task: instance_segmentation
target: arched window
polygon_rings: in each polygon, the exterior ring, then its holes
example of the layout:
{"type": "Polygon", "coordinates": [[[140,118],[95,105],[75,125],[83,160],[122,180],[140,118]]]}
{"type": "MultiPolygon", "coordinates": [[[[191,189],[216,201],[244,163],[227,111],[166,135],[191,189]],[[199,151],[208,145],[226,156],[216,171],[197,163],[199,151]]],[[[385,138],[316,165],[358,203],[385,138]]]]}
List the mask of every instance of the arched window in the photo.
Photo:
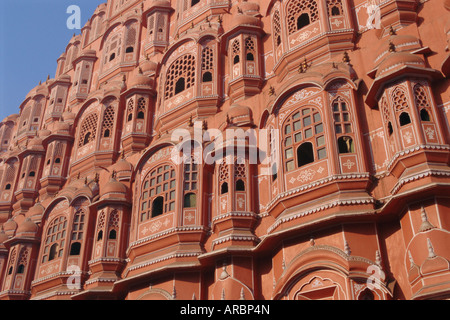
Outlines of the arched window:
{"type": "Polygon", "coordinates": [[[10,190],[11,188],[11,184],[8,183],[5,187],[5,190],[10,190]]]}
{"type": "Polygon", "coordinates": [[[243,180],[240,179],[236,181],[236,191],[245,191],[245,184],[243,180]]]}
{"type": "Polygon", "coordinates": [[[112,229],[114,230],[110,230],[109,235],[108,239],[109,238],[111,240],[115,240],[117,238],[117,234],[116,230],[112,229]]]}
{"type": "Polygon", "coordinates": [[[190,54],[187,54],[177,59],[172,65],[171,65],[167,71],[165,90],[165,97],[166,99],[170,98],[179,93],[194,86],[195,82],[195,60],[194,56],[190,54]]]}
{"type": "Polygon", "coordinates": [[[81,248],[81,243],[79,242],[74,242],[71,244],[70,251],[70,255],[72,256],[76,256],[80,254],[81,248]]]}
{"type": "Polygon", "coordinates": [[[297,19],[297,30],[299,30],[306,26],[310,24],[310,18],[308,13],[302,13],[297,19]]]}
{"type": "Polygon", "coordinates": [[[301,167],[307,164],[314,162],[314,150],[313,146],[311,142],[306,142],[302,144],[297,148],[297,167],[301,167]]]}
{"type": "Polygon", "coordinates": [[[45,239],[43,252],[42,263],[54,260],[54,259],[62,257],[64,249],[66,235],[67,221],[64,216],[59,216],[52,221],[48,226],[45,239]]]}
{"type": "Polygon", "coordinates": [[[175,90],[175,95],[180,93],[184,91],[186,87],[185,80],[185,78],[179,78],[176,83],[175,90]]]}
{"type": "Polygon", "coordinates": [[[309,107],[305,107],[300,110],[295,112],[286,120],[283,131],[283,145],[285,165],[287,171],[291,171],[298,167],[305,165],[314,161],[323,159],[327,157],[325,142],[324,128],[320,114],[315,108],[309,107]]]}
{"type": "Polygon", "coordinates": [[[197,206],[196,195],[195,193],[186,193],[184,197],[184,208],[194,208],[197,206]]]}
{"type": "Polygon", "coordinates": [[[132,47],[127,47],[126,49],[126,53],[133,53],[134,52],[134,48],[132,47]]]}
{"type": "Polygon", "coordinates": [[[23,274],[25,269],[25,266],[22,264],[21,263],[18,267],[17,272],[17,274],[23,274]]]}
{"type": "Polygon", "coordinates": [[[93,141],[95,141],[97,129],[98,118],[97,114],[91,114],[86,117],[82,123],[80,132],[79,147],[81,147],[93,141]]]}
{"type": "Polygon", "coordinates": [[[164,212],[164,199],[161,195],[153,200],[152,207],[152,217],[156,217],[163,214],[164,212]]]}
{"type": "Polygon", "coordinates": [[[293,0],[288,3],[287,9],[287,22],[289,36],[302,28],[318,20],[319,17],[317,3],[313,0],[293,0]]]}
{"type": "Polygon", "coordinates": [[[58,244],[54,243],[56,244],[53,244],[50,248],[50,252],[48,257],[48,261],[51,261],[55,259],[56,257],[57,259],[58,251],[58,244]]]}
{"type": "Polygon", "coordinates": [[[201,1],[199,0],[191,0],[191,7],[199,3],[201,1]]]}
{"type": "Polygon", "coordinates": [[[342,1],[340,0],[327,0],[327,6],[328,14],[330,17],[333,16],[337,16],[342,15],[343,11],[342,5],[342,1]]]}
{"type": "Polygon", "coordinates": [[[393,127],[391,122],[388,122],[388,131],[390,137],[393,133],[393,127]]]}
{"type": "Polygon", "coordinates": [[[202,81],[205,82],[211,82],[213,80],[212,77],[212,73],[210,72],[205,72],[203,75],[202,81]]]}
{"type": "MultiPolygon", "coordinates": [[[[71,251],[72,249],[73,244],[78,243],[79,243],[81,249],[81,242],[83,239],[85,220],[85,213],[82,209],[78,209],[75,213],[73,217],[73,224],[71,238],[71,251]]],[[[76,249],[78,245],[75,245],[76,249]]]]}
{"type": "Polygon", "coordinates": [[[341,154],[350,153],[354,153],[354,147],[353,140],[351,137],[345,136],[341,136],[343,137],[338,138],[338,143],[339,153],[341,154]]]}
{"type": "Polygon", "coordinates": [[[222,183],[221,188],[221,194],[225,194],[228,193],[228,184],[229,183],[226,182],[222,183]]]}
{"type": "Polygon", "coordinates": [[[175,171],[171,165],[163,165],[151,171],[146,177],[142,185],[140,218],[141,222],[148,220],[150,218],[166,213],[171,212],[175,210],[176,188],[176,176],[175,171]]]}
{"type": "Polygon", "coordinates": [[[404,126],[411,123],[411,119],[409,115],[410,114],[406,112],[402,112],[400,115],[399,120],[400,126],[404,126]]]}
{"type": "Polygon", "coordinates": [[[103,230],[100,230],[97,235],[97,241],[99,241],[103,239],[103,230]]]}
{"type": "Polygon", "coordinates": [[[431,121],[430,115],[429,114],[427,110],[426,109],[422,109],[421,111],[420,109],[420,116],[421,120],[427,122],[431,121]]]}

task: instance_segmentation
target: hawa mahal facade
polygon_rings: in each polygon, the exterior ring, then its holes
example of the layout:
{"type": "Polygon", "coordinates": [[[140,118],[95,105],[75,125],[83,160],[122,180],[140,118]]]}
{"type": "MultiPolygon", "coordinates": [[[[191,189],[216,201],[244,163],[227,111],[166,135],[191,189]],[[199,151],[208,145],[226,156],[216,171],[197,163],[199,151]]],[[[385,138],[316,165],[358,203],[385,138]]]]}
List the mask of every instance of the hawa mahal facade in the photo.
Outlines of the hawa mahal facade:
{"type": "Polygon", "coordinates": [[[450,100],[449,1],[389,0],[378,2],[359,0],[265,0],[256,2],[236,0],[111,0],[99,6],[79,34],[74,36],[57,62],[56,75],[31,90],[16,113],[0,122],[0,299],[112,299],[145,300],[166,299],[200,300],[411,299],[446,299],[450,297],[450,100]],[[253,163],[250,158],[261,150],[246,139],[226,136],[220,144],[216,138],[231,128],[266,133],[268,144],[264,157],[253,163]],[[175,129],[203,133],[210,139],[179,139],[191,148],[191,154],[184,154],[182,163],[173,160],[180,142],[173,139],[175,129]],[[199,155],[217,156],[229,141],[238,141],[242,156],[230,156],[231,161],[200,162],[199,155]]]}

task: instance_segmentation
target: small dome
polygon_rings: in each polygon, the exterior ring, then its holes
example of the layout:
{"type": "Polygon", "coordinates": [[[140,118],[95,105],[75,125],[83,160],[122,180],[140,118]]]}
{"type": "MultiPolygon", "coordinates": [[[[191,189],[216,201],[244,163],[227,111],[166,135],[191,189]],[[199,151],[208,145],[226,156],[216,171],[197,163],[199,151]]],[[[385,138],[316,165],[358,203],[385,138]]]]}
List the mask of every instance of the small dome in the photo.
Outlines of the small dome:
{"type": "Polygon", "coordinates": [[[260,24],[260,19],[254,16],[245,14],[238,14],[234,20],[234,27],[242,25],[259,26],[260,24]]]}
{"type": "Polygon", "coordinates": [[[252,123],[252,118],[253,114],[251,109],[249,107],[235,104],[237,105],[235,105],[231,106],[228,113],[229,121],[234,124],[238,125],[239,124],[243,124],[252,123]]]}
{"type": "Polygon", "coordinates": [[[141,69],[144,74],[149,73],[155,73],[158,67],[158,64],[150,60],[146,60],[140,65],[141,67],[141,69]]]}
{"type": "Polygon", "coordinates": [[[35,233],[38,231],[38,227],[30,218],[26,218],[20,225],[17,229],[17,234],[22,233],[35,233]]]}
{"type": "Polygon", "coordinates": [[[379,66],[375,77],[379,77],[391,72],[395,69],[402,68],[400,67],[406,66],[421,67],[425,67],[425,63],[420,57],[410,53],[404,52],[394,52],[387,56],[379,66]]]}
{"type": "Polygon", "coordinates": [[[133,166],[125,159],[121,159],[114,165],[113,169],[117,172],[117,177],[119,178],[123,178],[130,177],[133,171],[133,166]]]}
{"type": "Polygon", "coordinates": [[[411,35],[391,35],[388,39],[383,42],[377,51],[377,55],[375,59],[375,63],[380,63],[385,56],[389,53],[389,48],[392,44],[397,52],[408,51],[416,50],[421,48],[420,40],[416,37],[411,35]]]}
{"type": "Polygon", "coordinates": [[[68,133],[70,129],[70,125],[68,123],[61,121],[60,121],[56,123],[54,127],[55,131],[61,133],[68,133]]]}
{"type": "Polygon", "coordinates": [[[151,3],[150,7],[171,7],[170,2],[165,0],[155,0],[151,3]]]}
{"type": "Polygon", "coordinates": [[[111,178],[109,182],[105,184],[105,185],[102,191],[102,196],[104,196],[110,194],[114,194],[117,196],[116,197],[121,195],[124,196],[127,194],[127,187],[122,183],[118,181],[114,178],[111,178]]]}
{"type": "Polygon", "coordinates": [[[80,57],[96,57],[96,52],[95,50],[87,49],[88,50],[84,50],[80,55],[80,57]]]}
{"type": "Polygon", "coordinates": [[[148,76],[144,75],[142,69],[139,69],[138,72],[134,73],[131,77],[129,83],[129,88],[136,87],[152,87],[153,83],[152,79],[148,76]]]}
{"type": "Polygon", "coordinates": [[[250,2],[246,1],[248,2],[243,2],[239,5],[242,12],[248,15],[254,15],[259,14],[260,7],[258,3],[254,2],[250,2]]]}
{"type": "Polygon", "coordinates": [[[10,232],[14,233],[14,232],[17,228],[17,223],[11,218],[3,224],[4,231],[7,233],[11,233],[10,232]]]}
{"type": "Polygon", "coordinates": [[[34,137],[33,139],[29,140],[29,142],[27,148],[30,149],[35,150],[39,150],[43,149],[42,140],[40,137],[34,137]]]}
{"type": "Polygon", "coordinates": [[[62,115],[63,120],[66,121],[70,121],[75,119],[76,115],[77,114],[67,111],[65,111],[62,115]]]}
{"type": "Polygon", "coordinates": [[[40,130],[39,129],[38,134],[39,138],[45,138],[49,136],[49,134],[50,136],[52,132],[49,130],[45,128],[40,130]]]}
{"type": "Polygon", "coordinates": [[[41,216],[44,212],[45,209],[40,203],[36,203],[34,206],[29,209],[27,215],[28,217],[41,216]]]}

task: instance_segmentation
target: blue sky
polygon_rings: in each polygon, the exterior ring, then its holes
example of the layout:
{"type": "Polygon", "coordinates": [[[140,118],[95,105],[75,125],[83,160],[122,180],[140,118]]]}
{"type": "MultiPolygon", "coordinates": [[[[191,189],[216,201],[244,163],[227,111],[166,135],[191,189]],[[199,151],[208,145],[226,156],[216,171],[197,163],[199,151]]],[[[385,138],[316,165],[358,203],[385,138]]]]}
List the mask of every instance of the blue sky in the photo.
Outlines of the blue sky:
{"type": "Polygon", "coordinates": [[[45,81],[48,75],[54,79],[57,63],[56,61],[63,52],[74,33],[80,34],[81,30],[71,30],[67,28],[67,21],[71,15],[67,13],[67,8],[72,5],[78,5],[81,10],[81,26],[82,28],[92,15],[99,4],[107,2],[105,0],[0,0],[0,121],[10,114],[18,113],[20,105],[29,91],[41,81],[45,81]]]}

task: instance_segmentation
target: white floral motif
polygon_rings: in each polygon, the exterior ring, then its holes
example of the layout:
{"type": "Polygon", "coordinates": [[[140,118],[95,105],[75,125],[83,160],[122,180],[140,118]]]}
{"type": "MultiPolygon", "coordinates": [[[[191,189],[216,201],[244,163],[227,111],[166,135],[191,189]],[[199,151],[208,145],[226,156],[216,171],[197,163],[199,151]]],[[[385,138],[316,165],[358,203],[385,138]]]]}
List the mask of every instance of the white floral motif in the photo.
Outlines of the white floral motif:
{"type": "Polygon", "coordinates": [[[309,169],[301,172],[297,178],[298,181],[302,182],[311,181],[313,179],[316,172],[316,171],[309,169]]]}
{"type": "Polygon", "coordinates": [[[344,163],[342,165],[346,167],[347,167],[348,171],[349,170],[356,164],[349,159],[344,163]]]}
{"type": "Polygon", "coordinates": [[[406,143],[410,144],[412,141],[412,136],[411,132],[407,131],[409,132],[406,132],[403,136],[403,137],[406,142],[406,143]]]}
{"type": "Polygon", "coordinates": [[[426,134],[430,140],[434,140],[435,138],[435,132],[432,128],[428,127],[425,131],[426,134]]]}

